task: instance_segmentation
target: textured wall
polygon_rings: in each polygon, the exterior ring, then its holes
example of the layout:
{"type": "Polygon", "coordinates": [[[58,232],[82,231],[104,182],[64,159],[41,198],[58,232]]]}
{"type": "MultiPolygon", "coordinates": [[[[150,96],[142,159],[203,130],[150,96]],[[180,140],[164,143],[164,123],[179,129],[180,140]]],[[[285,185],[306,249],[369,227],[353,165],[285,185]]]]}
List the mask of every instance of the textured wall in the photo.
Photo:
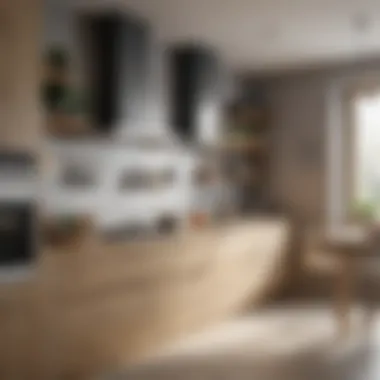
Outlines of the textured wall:
{"type": "Polygon", "coordinates": [[[18,148],[34,149],[38,144],[41,128],[38,97],[40,65],[39,64],[38,51],[40,31],[41,0],[5,0],[0,3],[0,145],[18,148]]]}
{"type": "Polygon", "coordinates": [[[282,73],[275,76],[265,78],[272,110],[273,144],[273,159],[272,186],[275,197],[286,205],[290,205],[299,214],[316,223],[342,219],[344,212],[344,205],[338,204],[341,200],[344,193],[341,174],[343,170],[341,165],[344,147],[341,143],[344,139],[345,131],[345,125],[342,113],[342,102],[346,91],[360,83],[363,79],[370,80],[380,74],[380,60],[375,60],[333,66],[305,71],[282,73]]]}
{"type": "Polygon", "coordinates": [[[322,218],[325,201],[325,164],[324,139],[326,124],[325,119],[326,113],[324,99],[326,91],[326,86],[325,82],[313,77],[307,78],[300,77],[281,80],[271,85],[270,92],[270,103],[272,108],[273,136],[273,175],[272,182],[274,196],[287,206],[294,208],[296,212],[307,218],[322,218]]]}

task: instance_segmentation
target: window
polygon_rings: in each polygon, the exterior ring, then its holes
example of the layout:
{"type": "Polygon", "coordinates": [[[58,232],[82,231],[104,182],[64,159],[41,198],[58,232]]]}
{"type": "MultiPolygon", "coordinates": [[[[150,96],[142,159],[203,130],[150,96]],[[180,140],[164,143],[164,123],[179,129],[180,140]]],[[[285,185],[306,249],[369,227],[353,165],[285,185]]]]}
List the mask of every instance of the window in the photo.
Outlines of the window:
{"type": "Polygon", "coordinates": [[[355,102],[355,109],[354,152],[354,167],[355,178],[354,189],[355,203],[362,206],[369,207],[380,217],[380,92],[359,97],[355,102]]]}

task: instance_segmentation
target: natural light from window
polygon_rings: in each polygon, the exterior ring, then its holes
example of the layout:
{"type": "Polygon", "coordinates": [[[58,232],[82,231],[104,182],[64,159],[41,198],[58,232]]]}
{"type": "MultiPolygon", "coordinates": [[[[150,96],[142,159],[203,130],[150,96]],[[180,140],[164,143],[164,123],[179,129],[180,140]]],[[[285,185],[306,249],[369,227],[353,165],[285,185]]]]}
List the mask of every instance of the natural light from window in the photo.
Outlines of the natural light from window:
{"type": "Polygon", "coordinates": [[[356,116],[355,129],[355,162],[356,166],[355,171],[355,201],[363,204],[370,205],[375,209],[375,213],[380,217],[380,92],[375,95],[362,97],[357,100],[355,112],[356,116]]]}

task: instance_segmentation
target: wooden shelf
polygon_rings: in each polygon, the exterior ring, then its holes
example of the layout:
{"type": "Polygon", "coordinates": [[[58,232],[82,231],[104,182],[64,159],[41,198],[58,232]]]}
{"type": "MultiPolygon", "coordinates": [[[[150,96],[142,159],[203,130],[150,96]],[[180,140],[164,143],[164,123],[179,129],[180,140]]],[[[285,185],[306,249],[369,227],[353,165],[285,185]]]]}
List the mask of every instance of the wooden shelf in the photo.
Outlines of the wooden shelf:
{"type": "Polygon", "coordinates": [[[254,152],[265,151],[266,149],[266,145],[263,139],[250,139],[252,140],[247,139],[246,141],[242,140],[228,141],[223,142],[220,146],[222,151],[235,152],[254,152]]]}
{"type": "Polygon", "coordinates": [[[258,83],[247,83],[247,88],[244,84],[236,100],[229,104],[226,110],[226,126],[224,140],[220,145],[226,173],[231,186],[235,189],[239,199],[236,205],[241,212],[254,211],[259,209],[266,210],[270,192],[270,186],[271,158],[272,151],[270,142],[271,136],[270,105],[266,96],[266,89],[258,83]]]}

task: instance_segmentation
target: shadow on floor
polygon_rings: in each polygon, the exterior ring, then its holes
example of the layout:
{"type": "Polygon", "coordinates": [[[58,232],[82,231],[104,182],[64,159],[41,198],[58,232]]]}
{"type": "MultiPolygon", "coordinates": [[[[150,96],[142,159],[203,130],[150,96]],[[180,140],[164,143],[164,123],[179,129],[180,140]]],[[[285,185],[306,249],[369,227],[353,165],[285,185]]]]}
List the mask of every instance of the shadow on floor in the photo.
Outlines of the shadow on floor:
{"type": "Polygon", "coordinates": [[[297,355],[275,360],[271,359],[256,361],[249,356],[239,355],[218,356],[212,357],[195,357],[172,361],[168,361],[127,371],[119,375],[102,377],[105,380],[127,380],[131,379],[142,380],[155,380],[159,379],[174,380],[200,380],[204,379],[217,380],[305,380],[374,380],[380,378],[380,367],[377,363],[378,356],[377,349],[367,341],[344,355],[333,356],[324,346],[297,355]]]}
{"type": "Polygon", "coordinates": [[[344,341],[337,341],[336,330],[330,307],[305,305],[291,307],[283,306],[260,312],[226,323],[192,338],[148,364],[121,371],[119,375],[110,375],[99,378],[103,380],[122,380],[126,379],[147,380],[163,379],[168,380],[224,380],[354,380],[380,380],[380,351],[380,317],[371,337],[367,337],[358,329],[351,339],[344,341]]]}

